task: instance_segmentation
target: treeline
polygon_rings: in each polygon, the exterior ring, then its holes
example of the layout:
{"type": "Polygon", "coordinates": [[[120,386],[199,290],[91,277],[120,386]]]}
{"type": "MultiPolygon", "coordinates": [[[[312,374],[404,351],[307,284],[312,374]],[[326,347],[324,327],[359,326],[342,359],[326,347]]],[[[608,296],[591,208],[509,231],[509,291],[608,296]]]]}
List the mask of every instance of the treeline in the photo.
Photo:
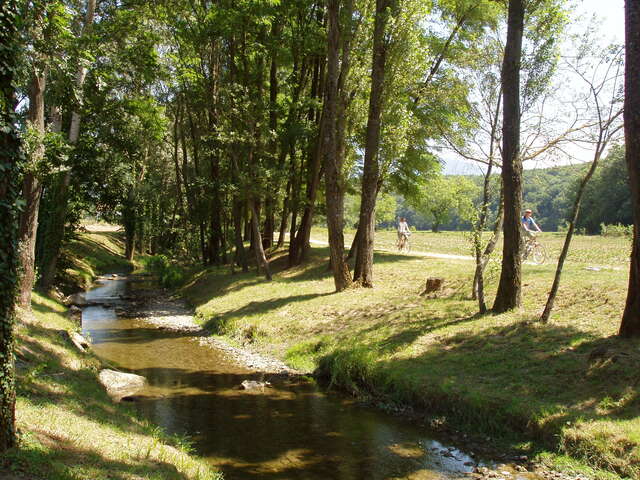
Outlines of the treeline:
{"type": "MultiPolygon", "coordinates": [[[[579,232],[590,234],[601,234],[601,225],[632,225],[631,194],[629,187],[623,146],[617,146],[612,148],[600,165],[586,188],[582,202],[582,207],[576,226],[579,232]]],[[[578,164],[537,169],[523,170],[523,205],[533,210],[536,221],[546,231],[561,231],[566,230],[577,188],[588,167],[584,164],[578,164]]],[[[402,197],[398,197],[394,220],[389,221],[388,216],[381,219],[379,226],[384,227],[393,226],[395,218],[402,216],[407,218],[410,224],[419,230],[428,230],[433,228],[434,216],[427,211],[417,209],[402,197]]],[[[446,215],[447,221],[438,225],[441,230],[469,230],[471,226],[471,219],[457,208],[455,203],[450,202],[446,215]]],[[[477,187],[469,199],[470,203],[477,205],[481,202],[480,194],[483,178],[477,175],[451,176],[471,180],[477,187]]],[[[498,209],[498,199],[494,198],[489,206],[494,217],[498,209]]],[[[499,176],[494,174],[493,183],[498,184],[499,176]]]]}

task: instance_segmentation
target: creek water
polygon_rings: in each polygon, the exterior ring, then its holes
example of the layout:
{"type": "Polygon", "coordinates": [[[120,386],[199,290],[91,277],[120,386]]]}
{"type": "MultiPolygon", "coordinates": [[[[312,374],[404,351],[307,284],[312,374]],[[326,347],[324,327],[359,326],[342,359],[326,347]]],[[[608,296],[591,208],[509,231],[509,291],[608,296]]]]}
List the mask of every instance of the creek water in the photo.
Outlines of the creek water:
{"type": "Polygon", "coordinates": [[[200,342],[193,333],[178,333],[159,329],[142,318],[119,317],[115,310],[126,309],[128,300],[153,287],[150,283],[119,276],[113,279],[104,278],[85,296],[89,302],[103,304],[85,307],[82,316],[83,332],[90,337],[96,354],[120,370],[146,376],[149,385],[136,396],[135,408],[170,434],[186,435],[193,441],[196,452],[222,470],[226,479],[338,479],[342,480],[375,479],[444,479],[463,478],[473,467],[465,464],[473,461],[468,455],[433,438],[426,428],[360,404],[341,394],[324,391],[312,382],[294,377],[265,376],[233,363],[224,353],[200,342]],[[243,391],[238,385],[247,380],[270,380],[271,387],[243,391]]]}

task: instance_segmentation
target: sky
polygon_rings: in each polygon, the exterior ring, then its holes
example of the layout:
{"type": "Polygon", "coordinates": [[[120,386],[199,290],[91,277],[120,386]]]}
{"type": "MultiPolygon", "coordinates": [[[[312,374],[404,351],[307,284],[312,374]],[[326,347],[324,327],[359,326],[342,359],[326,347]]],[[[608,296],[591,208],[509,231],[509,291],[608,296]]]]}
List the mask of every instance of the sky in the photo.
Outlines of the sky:
{"type": "MultiPolygon", "coordinates": [[[[624,0],[573,0],[575,7],[568,27],[570,32],[580,31],[579,25],[583,25],[590,18],[595,15],[602,24],[599,34],[604,39],[605,43],[624,43],[624,0]]],[[[479,166],[474,163],[452,157],[448,157],[444,169],[444,174],[477,174],[481,173],[479,166]]],[[[543,162],[537,162],[525,166],[525,168],[540,168],[552,166],[543,162]]],[[[586,152],[587,157],[579,159],[581,161],[586,161],[590,159],[590,153],[586,152]]]]}

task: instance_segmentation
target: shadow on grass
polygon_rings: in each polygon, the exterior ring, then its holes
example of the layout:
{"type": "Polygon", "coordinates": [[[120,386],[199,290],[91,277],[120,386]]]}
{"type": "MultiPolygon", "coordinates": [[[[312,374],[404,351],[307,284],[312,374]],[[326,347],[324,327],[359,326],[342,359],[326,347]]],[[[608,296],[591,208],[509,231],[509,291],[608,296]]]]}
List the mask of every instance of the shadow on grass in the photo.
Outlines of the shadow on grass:
{"type": "Polygon", "coordinates": [[[358,350],[363,346],[344,347],[326,355],[321,362],[338,383],[355,383],[360,389],[401,401],[408,399],[424,408],[431,414],[448,416],[454,424],[487,432],[515,432],[526,433],[555,447],[561,429],[578,420],[617,420],[632,419],[640,414],[637,386],[640,379],[636,368],[640,360],[637,343],[614,338],[598,338],[572,327],[523,323],[509,326],[487,327],[480,330],[468,330],[433,343],[418,356],[378,359],[382,355],[403,349],[419,337],[435,329],[471,321],[471,317],[447,322],[421,322],[368,348],[374,353],[370,356],[361,356],[358,350]],[[369,372],[367,378],[349,377],[349,372],[369,372]],[[373,364],[361,364],[373,360],[373,364]]]}
{"type": "Polygon", "coordinates": [[[301,302],[315,298],[322,297],[331,293],[319,293],[313,294],[296,295],[257,301],[252,301],[237,309],[228,311],[224,313],[215,315],[203,323],[203,327],[211,332],[222,332],[230,321],[242,318],[249,315],[260,314],[265,314],[269,312],[280,308],[291,303],[301,302]]]}

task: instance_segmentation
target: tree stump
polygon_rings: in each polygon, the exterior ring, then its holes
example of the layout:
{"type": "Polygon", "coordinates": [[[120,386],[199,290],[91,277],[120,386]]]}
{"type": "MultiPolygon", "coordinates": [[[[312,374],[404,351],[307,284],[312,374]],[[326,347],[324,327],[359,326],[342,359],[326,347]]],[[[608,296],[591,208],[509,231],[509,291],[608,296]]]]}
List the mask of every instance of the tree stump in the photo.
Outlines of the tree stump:
{"type": "Polygon", "coordinates": [[[425,290],[420,295],[426,295],[430,293],[436,292],[442,289],[444,285],[444,278],[440,277],[429,277],[426,281],[425,290]]]}

